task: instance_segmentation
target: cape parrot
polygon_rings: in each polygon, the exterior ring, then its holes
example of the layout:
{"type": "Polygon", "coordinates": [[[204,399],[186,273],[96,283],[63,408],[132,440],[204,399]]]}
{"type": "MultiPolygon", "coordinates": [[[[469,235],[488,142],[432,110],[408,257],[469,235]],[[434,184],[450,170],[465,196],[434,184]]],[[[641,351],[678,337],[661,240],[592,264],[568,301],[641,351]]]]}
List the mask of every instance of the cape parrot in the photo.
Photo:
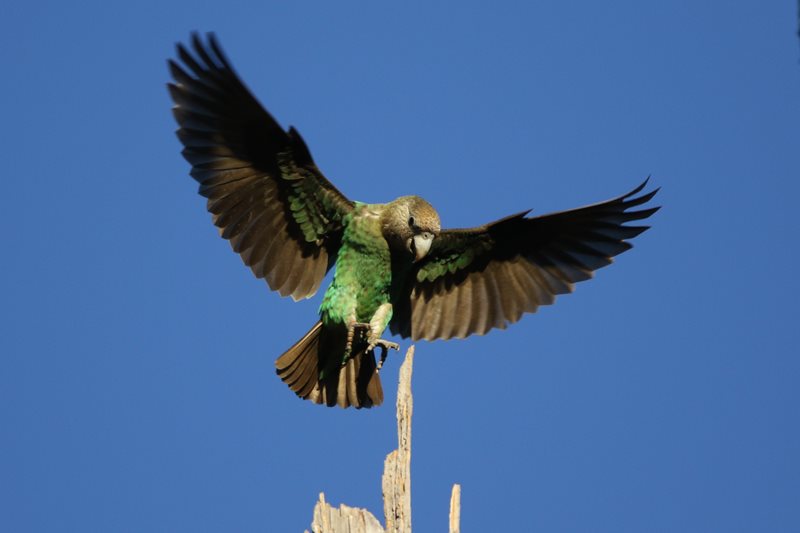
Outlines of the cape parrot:
{"type": "Polygon", "coordinates": [[[374,350],[380,348],[382,364],[388,350],[399,346],[382,338],[387,325],[392,333],[415,340],[462,338],[509,325],[542,305],[552,304],[556,295],[572,292],[574,283],[591,278],[594,270],[612,263],[612,257],[631,248],[628,241],[649,227],[623,224],[650,217],[659,207],[633,209],[650,201],[659,189],[641,195],[647,181],[618,198],[571,210],[531,218],[524,211],[475,228],[442,230],[436,210],[420,196],[403,196],[385,204],[349,200],[320,172],[300,134],[292,127],[285,131],[245,87],[211,33],[204,42],[196,33],[191,40],[192,54],[181,44],[176,45],[179,62],[168,61],[173,82],[168,84],[183,151],[215,225],[258,278],[264,278],[271,289],[296,301],[316,294],[326,273],[336,265],[332,282],[325,292],[319,311],[320,320],[276,361],[277,374],[299,397],[330,406],[365,408],[382,404],[383,396],[374,350]]]}

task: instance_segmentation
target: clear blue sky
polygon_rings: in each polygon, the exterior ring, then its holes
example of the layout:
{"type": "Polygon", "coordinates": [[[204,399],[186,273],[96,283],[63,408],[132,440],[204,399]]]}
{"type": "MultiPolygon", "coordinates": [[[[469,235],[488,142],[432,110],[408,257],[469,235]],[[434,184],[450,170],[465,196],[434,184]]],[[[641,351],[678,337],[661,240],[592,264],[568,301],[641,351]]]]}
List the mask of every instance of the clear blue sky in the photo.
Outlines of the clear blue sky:
{"type": "Polygon", "coordinates": [[[383,373],[389,406],[368,411],[325,409],[298,400],[274,374],[273,360],[313,324],[320,297],[296,304],[269,291],[217,235],[182,157],[168,98],[166,60],[192,30],[214,30],[245,82],[284,126],[297,126],[325,174],[353,199],[376,202],[418,193],[436,206],[446,227],[477,225],[530,207],[540,214],[620,195],[651,173],[663,207],[630,252],[574,292],[504,331],[465,340],[417,345],[412,490],[416,531],[444,531],[451,483],[463,484],[463,531],[663,532],[800,532],[800,399],[798,203],[800,196],[800,51],[794,1],[632,2],[402,2],[126,2],[5,2],[0,22],[3,214],[0,401],[0,531],[258,531],[293,532],[308,527],[317,494],[382,515],[380,477],[384,457],[395,445],[394,399],[399,359],[390,359],[383,373]]]}

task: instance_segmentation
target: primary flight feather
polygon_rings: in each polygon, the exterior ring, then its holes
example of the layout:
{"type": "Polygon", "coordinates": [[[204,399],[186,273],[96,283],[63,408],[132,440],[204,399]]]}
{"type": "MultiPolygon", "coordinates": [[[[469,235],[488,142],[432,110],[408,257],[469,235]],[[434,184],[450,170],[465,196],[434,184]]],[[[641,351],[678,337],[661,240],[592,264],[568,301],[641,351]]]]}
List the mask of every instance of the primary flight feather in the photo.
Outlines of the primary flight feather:
{"type": "Polygon", "coordinates": [[[297,301],[316,294],[326,273],[335,266],[334,280],[324,294],[318,323],[276,361],[277,374],[300,397],[323,405],[359,408],[382,404],[383,395],[374,351],[399,347],[381,337],[387,325],[393,333],[416,340],[461,338],[506,326],[573,289],[573,283],[591,278],[594,270],[612,263],[612,257],[632,247],[627,241],[649,227],[623,224],[650,217],[659,207],[638,208],[653,198],[658,189],[642,194],[646,181],[625,195],[581,208],[535,217],[520,213],[476,228],[441,230],[439,215],[429,203],[417,196],[404,196],[382,205],[350,201],[318,170],[303,139],[293,127],[285,131],[260,104],[240,80],[211,33],[205,42],[196,34],[191,37],[193,53],[177,44],[178,61],[168,61],[173,82],[168,84],[184,156],[189,162],[216,226],[257,277],[265,279],[270,288],[297,301]]]}

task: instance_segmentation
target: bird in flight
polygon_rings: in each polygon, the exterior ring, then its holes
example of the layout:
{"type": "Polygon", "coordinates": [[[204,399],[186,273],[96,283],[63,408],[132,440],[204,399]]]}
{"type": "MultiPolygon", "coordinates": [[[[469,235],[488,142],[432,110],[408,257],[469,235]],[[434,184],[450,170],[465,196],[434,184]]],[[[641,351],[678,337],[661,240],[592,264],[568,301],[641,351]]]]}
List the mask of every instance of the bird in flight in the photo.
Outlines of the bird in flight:
{"type": "Polygon", "coordinates": [[[405,338],[426,340],[460,338],[504,328],[540,306],[552,304],[556,295],[572,292],[574,283],[592,278],[594,270],[612,263],[612,257],[632,248],[628,241],[649,227],[624,223],[649,218],[659,207],[642,208],[659,190],[643,193],[647,181],[621,197],[579,208],[540,216],[519,213],[470,229],[442,229],[437,211],[420,196],[404,196],[386,203],[364,203],[348,199],[320,172],[299,132],[292,127],[285,131],[259,103],[237,75],[212,33],[205,40],[193,33],[190,50],[178,43],[177,60],[168,60],[173,82],[168,84],[183,151],[215,225],[258,278],[264,278],[271,289],[296,301],[314,296],[329,269],[336,267],[332,282],[323,295],[317,323],[276,361],[276,373],[299,397],[330,406],[365,408],[382,404],[383,393],[378,372],[388,351],[399,346],[382,338],[385,328],[405,338]]]}

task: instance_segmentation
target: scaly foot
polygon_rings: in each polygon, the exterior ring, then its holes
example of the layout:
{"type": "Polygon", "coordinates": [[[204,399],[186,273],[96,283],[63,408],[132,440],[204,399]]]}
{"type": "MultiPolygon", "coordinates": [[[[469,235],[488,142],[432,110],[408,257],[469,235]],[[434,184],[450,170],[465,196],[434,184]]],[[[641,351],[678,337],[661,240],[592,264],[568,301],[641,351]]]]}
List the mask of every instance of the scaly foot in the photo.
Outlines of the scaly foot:
{"type": "Polygon", "coordinates": [[[381,350],[381,356],[379,361],[377,364],[377,370],[381,369],[388,355],[388,350],[390,349],[399,350],[399,344],[393,342],[378,338],[371,341],[368,347],[367,351],[373,351],[376,346],[380,346],[381,350]]]}
{"type": "Polygon", "coordinates": [[[361,335],[369,331],[370,327],[369,323],[353,322],[347,327],[347,335],[344,353],[341,363],[341,366],[345,366],[352,353],[352,348],[355,338],[355,334],[357,329],[361,331],[361,335]]]}
{"type": "Polygon", "coordinates": [[[370,342],[367,348],[367,351],[372,351],[375,347],[380,346],[385,353],[388,349],[399,350],[399,344],[379,338],[371,341],[370,342]]]}

